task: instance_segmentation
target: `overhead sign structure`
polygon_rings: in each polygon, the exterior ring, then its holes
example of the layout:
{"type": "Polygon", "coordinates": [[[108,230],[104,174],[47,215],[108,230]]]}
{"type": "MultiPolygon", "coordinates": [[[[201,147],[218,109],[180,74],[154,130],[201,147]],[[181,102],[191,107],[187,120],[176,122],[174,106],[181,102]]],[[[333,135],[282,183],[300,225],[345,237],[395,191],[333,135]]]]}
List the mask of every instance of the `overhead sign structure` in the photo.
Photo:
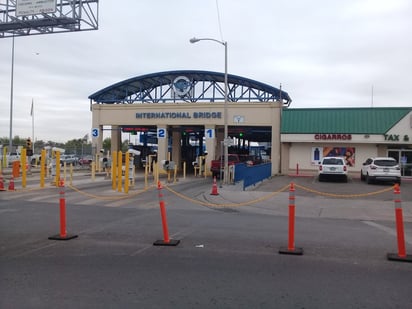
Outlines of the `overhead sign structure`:
{"type": "Polygon", "coordinates": [[[16,0],[16,16],[23,16],[40,14],[47,13],[52,13],[56,12],[56,0],[16,0]]]}
{"type": "Polygon", "coordinates": [[[98,30],[98,12],[99,0],[84,0],[80,1],[72,0],[17,0],[13,1],[9,0],[0,0],[0,38],[19,36],[24,36],[62,32],[76,32],[88,30],[98,30]]]}

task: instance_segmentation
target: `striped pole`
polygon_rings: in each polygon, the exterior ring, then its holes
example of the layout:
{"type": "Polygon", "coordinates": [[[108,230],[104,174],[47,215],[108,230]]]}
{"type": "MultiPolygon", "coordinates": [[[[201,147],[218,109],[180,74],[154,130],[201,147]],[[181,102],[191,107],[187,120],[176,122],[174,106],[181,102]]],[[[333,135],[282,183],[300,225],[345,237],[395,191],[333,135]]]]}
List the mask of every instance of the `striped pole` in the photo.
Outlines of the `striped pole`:
{"type": "Polygon", "coordinates": [[[180,240],[170,240],[169,236],[166,213],[165,204],[162,191],[162,186],[160,181],[158,181],[157,186],[158,190],[158,194],[160,209],[162,222],[163,234],[163,240],[158,240],[153,243],[153,245],[158,246],[176,246],[179,244],[180,240]]]}
{"type": "Polygon", "coordinates": [[[290,183],[289,192],[289,222],[288,243],[288,247],[286,248],[280,248],[279,253],[281,254],[302,255],[303,253],[303,249],[301,248],[295,248],[295,239],[294,241],[295,235],[294,237],[295,231],[295,187],[293,182],[290,183]]]}
{"type": "Polygon", "coordinates": [[[60,180],[59,184],[60,190],[60,194],[59,192],[60,198],[59,197],[60,213],[60,237],[65,237],[67,236],[66,223],[66,216],[65,197],[65,190],[64,181],[62,180],[60,180]]]}
{"type": "Polygon", "coordinates": [[[294,184],[293,181],[290,185],[289,194],[289,225],[288,250],[294,250],[295,248],[294,234],[295,230],[295,191],[294,184]]]}
{"type": "Polygon", "coordinates": [[[66,229],[66,212],[65,193],[65,189],[64,180],[60,179],[57,185],[60,189],[59,195],[60,215],[60,234],[49,237],[48,239],[53,240],[69,240],[78,237],[78,235],[68,235],[66,229]]]}
{"type": "Polygon", "coordinates": [[[403,214],[401,200],[401,194],[398,182],[394,187],[394,199],[395,213],[396,225],[397,237],[398,253],[396,254],[392,253],[388,253],[387,257],[389,261],[390,260],[412,262],[412,255],[406,255],[405,238],[404,231],[403,214]]]}

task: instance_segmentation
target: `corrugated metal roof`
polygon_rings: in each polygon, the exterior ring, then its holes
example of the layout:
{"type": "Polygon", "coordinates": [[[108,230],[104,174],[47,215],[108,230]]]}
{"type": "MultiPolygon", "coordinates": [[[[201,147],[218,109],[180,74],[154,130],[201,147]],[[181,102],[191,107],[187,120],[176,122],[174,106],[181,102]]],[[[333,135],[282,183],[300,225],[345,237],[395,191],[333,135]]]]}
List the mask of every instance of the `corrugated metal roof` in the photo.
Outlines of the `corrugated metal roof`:
{"type": "Polygon", "coordinates": [[[412,108],[406,107],[395,107],[393,108],[320,108],[284,109],[282,113],[282,118],[281,133],[285,134],[336,133],[365,134],[384,134],[411,111],[412,108]]]}

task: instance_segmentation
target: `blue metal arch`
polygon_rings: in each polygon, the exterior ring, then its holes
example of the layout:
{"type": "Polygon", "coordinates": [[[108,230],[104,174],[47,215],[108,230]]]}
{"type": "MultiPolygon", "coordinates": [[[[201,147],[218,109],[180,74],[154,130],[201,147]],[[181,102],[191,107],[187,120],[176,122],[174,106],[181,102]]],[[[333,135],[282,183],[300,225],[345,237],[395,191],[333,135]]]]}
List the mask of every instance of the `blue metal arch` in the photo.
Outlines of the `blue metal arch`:
{"type": "MultiPolygon", "coordinates": [[[[148,103],[187,102],[215,102],[224,101],[224,73],[194,70],[176,70],[172,71],[154,73],[131,78],[114,84],[96,92],[89,96],[90,101],[99,104],[125,104],[148,103]],[[187,78],[190,82],[190,90],[183,95],[179,95],[174,91],[173,84],[176,78],[181,76],[187,78]]],[[[260,82],[239,76],[228,74],[228,101],[235,102],[259,102],[282,101],[284,105],[289,105],[292,101],[287,92],[260,82]]]]}

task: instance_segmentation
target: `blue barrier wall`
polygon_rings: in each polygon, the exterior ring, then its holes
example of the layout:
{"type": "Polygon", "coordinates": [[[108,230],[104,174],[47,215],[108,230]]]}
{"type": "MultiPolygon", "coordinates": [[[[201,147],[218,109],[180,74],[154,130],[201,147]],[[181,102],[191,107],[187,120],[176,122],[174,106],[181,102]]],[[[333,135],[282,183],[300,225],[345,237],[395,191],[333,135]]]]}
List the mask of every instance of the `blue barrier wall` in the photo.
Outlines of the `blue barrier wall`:
{"type": "Polygon", "coordinates": [[[263,180],[271,177],[271,163],[265,163],[257,165],[252,166],[248,166],[243,163],[235,165],[235,174],[234,181],[236,182],[243,181],[243,190],[248,187],[257,183],[263,180]]]}

